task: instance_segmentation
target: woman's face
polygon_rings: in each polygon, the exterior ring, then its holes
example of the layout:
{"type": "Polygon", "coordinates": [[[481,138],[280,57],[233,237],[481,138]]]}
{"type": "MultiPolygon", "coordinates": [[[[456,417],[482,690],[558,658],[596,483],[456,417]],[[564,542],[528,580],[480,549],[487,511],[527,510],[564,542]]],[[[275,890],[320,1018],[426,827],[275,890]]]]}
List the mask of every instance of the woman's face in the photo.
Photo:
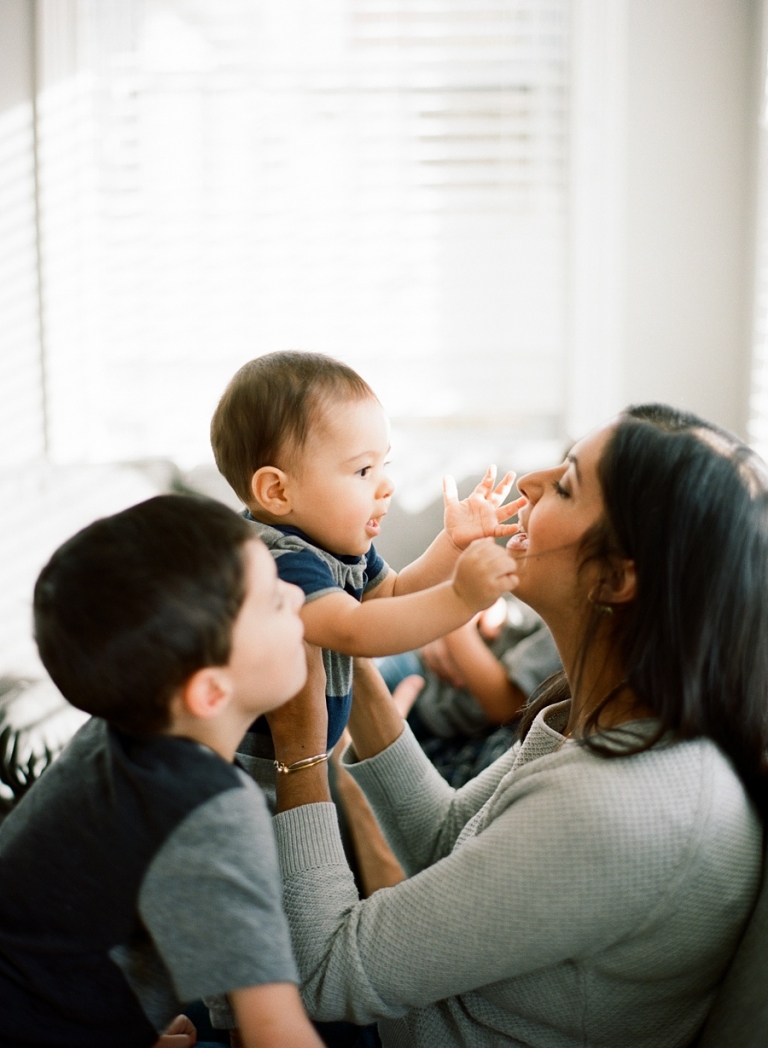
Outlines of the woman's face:
{"type": "Polygon", "coordinates": [[[589,570],[581,571],[581,541],[588,530],[602,518],[604,506],[597,468],[614,427],[613,422],[591,433],[576,444],[563,463],[551,469],[528,474],[518,481],[519,490],[530,500],[518,515],[522,530],[509,541],[508,547],[517,561],[519,581],[515,594],[541,614],[550,625],[574,613],[582,615],[589,590],[596,581],[589,570]]]}

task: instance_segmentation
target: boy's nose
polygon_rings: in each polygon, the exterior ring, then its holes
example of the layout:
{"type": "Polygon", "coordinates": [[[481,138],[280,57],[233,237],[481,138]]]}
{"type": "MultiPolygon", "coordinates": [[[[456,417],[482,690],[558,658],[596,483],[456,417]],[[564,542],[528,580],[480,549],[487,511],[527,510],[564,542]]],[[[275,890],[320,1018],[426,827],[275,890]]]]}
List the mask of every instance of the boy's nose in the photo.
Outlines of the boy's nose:
{"type": "Polygon", "coordinates": [[[382,478],[377,495],[380,498],[390,498],[394,491],[394,485],[389,477],[386,476],[382,478]]]}

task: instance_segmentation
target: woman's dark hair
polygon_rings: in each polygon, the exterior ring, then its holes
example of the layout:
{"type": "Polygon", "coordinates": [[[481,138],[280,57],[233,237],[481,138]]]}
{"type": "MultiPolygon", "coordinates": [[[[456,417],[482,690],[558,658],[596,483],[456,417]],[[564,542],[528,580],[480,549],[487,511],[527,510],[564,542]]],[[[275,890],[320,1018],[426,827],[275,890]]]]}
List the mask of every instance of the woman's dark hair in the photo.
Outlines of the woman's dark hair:
{"type": "MultiPolygon", "coordinates": [[[[764,462],[733,435],[693,415],[660,404],[631,407],[622,414],[606,446],[597,470],[605,504],[605,516],[582,540],[583,563],[604,563],[608,575],[613,557],[632,558],[637,574],[637,598],[611,615],[613,643],[619,648],[628,684],[641,702],[654,711],[660,723],[656,734],[642,744],[620,749],[623,754],[646,748],[668,732],[680,740],[707,735],[728,755],[764,816],[768,813],[768,473],[764,462]]],[[[567,695],[567,683],[556,680],[526,713],[524,732],[539,709],[567,695]]],[[[602,711],[612,699],[610,695],[591,713],[583,743],[609,755],[594,733],[602,711]]],[[[599,625],[600,611],[591,605],[582,645],[582,662],[599,625]]]]}
{"type": "Polygon", "coordinates": [[[41,659],[55,684],[70,703],[131,733],[154,733],[168,726],[170,698],[196,671],[210,665],[224,665],[229,661],[232,627],[245,597],[246,586],[243,544],[255,535],[245,520],[223,505],[207,499],[178,495],[159,496],[89,525],[58,548],[42,571],[34,589],[34,631],[41,659]]]}

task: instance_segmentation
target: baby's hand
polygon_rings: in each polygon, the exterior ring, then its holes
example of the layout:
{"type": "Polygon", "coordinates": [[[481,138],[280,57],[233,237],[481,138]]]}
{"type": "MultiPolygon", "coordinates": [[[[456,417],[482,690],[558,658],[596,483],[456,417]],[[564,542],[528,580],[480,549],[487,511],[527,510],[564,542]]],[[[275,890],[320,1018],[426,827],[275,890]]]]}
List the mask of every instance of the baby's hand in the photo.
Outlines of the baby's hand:
{"type": "Polygon", "coordinates": [[[475,540],[458,558],[453,577],[453,588],[472,613],[488,608],[504,593],[512,590],[517,584],[516,563],[507,550],[497,544],[490,538],[475,540]]]}
{"type": "Polygon", "coordinates": [[[474,540],[485,537],[503,537],[516,533],[519,527],[515,524],[507,525],[500,523],[514,516],[526,503],[526,499],[522,497],[506,505],[502,505],[512,487],[515,477],[513,472],[507,473],[499,484],[495,486],[496,466],[491,464],[483,478],[467,499],[459,501],[455,480],[452,476],[446,476],[443,481],[444,499],[444,528],[455,546],[462,550],[466,549],[474,540]]]}

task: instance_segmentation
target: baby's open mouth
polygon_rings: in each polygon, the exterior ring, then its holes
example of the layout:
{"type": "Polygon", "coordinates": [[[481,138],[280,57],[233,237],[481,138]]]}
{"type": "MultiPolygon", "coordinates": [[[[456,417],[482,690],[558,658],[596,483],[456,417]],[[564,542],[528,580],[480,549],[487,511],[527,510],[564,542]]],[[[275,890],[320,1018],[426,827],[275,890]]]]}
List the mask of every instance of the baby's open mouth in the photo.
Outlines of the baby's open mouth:
{"type": "Polygon", "coordinates": [[[528,537],[527,533],[523,531],[519,531],[510,538],[506,544],[506,548],[514,552],[528,549],[528,537]]]}

